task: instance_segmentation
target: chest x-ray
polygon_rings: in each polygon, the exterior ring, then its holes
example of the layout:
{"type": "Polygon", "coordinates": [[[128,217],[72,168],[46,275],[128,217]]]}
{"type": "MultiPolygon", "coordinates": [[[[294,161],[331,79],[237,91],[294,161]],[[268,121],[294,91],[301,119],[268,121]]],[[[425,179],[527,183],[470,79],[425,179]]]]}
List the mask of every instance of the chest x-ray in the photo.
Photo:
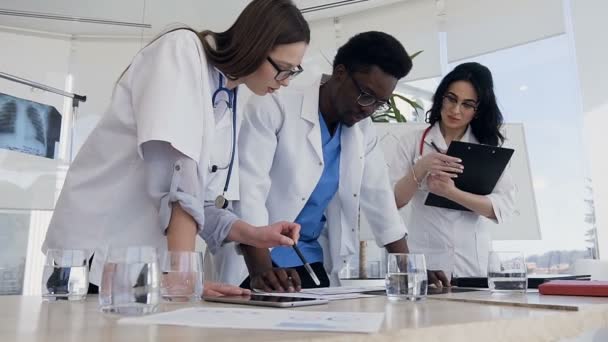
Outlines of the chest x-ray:
{"type": "Polygon", "coordinates": [[[59,142],[61,126],[61,115],[54,107],[0,93],[0,148],[34,155],[54,159],[56,156],[56,146],[59,142]]]}

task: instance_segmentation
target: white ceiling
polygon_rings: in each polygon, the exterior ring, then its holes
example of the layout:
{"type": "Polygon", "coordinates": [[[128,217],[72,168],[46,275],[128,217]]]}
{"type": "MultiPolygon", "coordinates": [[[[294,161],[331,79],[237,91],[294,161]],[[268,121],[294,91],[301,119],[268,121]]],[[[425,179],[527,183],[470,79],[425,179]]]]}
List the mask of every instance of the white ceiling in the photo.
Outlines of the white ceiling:
{"type": "MultiPolygon", "coordinates": [[[[206,0],[107,0],[100,1],[83,0],[0,0],[0,8],[25,11],[48,13],[73,17],[86,17],[116,21],[152,24],[152,29],[143,29],[145,35],[154,35],[171,23],[184,23],[199,29],[203,28],[216,29],[226,28],[235,18],[248,2],[248,0],[226,0],[222,1],[206,0]]],[[[142,34],[142,29],[120,26],[62,21],[43,19],[16,17],[0,15],[0,25],[48,32],[83,35],[138,35],[142,34]]]]}
{"type": "MultiPolygon", "coordinates": [[[[116,21],[152,24],[152,29],[145,29],[119,26],[18,17],[0,15],[0,26],[6,26],[53,33],[85,35],[129,35],[138,36],[142,34],[149,36],[155,35],[168,25],[175,23],[183,23],[198,29],[222,30],[227,28],[246,5],[249,0],[126,0],[105,0],[101,1],[83,0],[0,0],[0,9],[5,9],[53,14],[74,17],[86,17],[116,21]]],[[[350,0],[354,2],[348,5],[309,13],[304,15],[309,21],[352,13],[405,0],[355,0],[350,0]]],[[[308,8],[329,3],[341,2],[343,0],[294,0],[299,8],[308,8]]]]}

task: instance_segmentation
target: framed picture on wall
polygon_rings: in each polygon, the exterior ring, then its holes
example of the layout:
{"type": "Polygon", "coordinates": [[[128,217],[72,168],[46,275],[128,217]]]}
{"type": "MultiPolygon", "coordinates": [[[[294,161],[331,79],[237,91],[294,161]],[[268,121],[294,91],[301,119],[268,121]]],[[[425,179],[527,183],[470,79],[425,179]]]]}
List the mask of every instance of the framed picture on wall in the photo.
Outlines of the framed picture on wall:
{"type": "Polygon", "coordinates": [[[0,93],[0,148],[53,159],[56,159],[56,148],[60,140],[61,122],[62,117],[55,107],[32,101],[0,93]]]}

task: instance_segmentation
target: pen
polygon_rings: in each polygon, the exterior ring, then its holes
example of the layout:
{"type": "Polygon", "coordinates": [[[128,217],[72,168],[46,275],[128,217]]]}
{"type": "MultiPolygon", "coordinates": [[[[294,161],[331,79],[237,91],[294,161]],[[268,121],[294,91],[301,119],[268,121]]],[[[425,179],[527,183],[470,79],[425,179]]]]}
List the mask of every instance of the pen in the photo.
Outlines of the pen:
{"type": "Polygon", "coordinates": [[[320,282],[317,276],[313,270],[310,265],[306,260],[304,256],[299,249],[295,243],[293,247],[298,256],[301,260],[303,263],[306,270],[309,274],[317,286],[320,286],[320,282]]]}
{"type": "MultiPolygon", "coordinates": [[[[438,153],[443,154],[443,153],[433,141],[430,142],[430,143],[432,146],[438,153]]],[[[445,164],[448,164],[446,163],[448,162],[444,161],[445,164]]],[[[460,163],[460,160],[459,161],[460,163]]]]}
{"type": "Polygon", "coordinates": [[[443,153],[432,140],[430,143],[435,150],[439,153],[443,153]]]}

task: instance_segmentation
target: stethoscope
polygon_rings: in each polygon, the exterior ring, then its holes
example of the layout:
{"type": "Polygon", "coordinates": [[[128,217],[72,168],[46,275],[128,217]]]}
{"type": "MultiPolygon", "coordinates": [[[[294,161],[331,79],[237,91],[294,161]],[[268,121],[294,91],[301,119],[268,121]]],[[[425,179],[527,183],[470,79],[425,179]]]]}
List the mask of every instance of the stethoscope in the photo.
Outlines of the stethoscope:
{"type": "Polygon", "coordinates": [[[419,153],[420,157],[422,156],[424,148],[425,142],[425,140],[428,134],[433,126],[428,126],[423,133],[422,138],[420,142],[419,149],[419,153]]]}
{"type": "Polygon", "coordinates": [[[213,93],[212,98],[213,107],[216,108],[216,97],[224,91],[228,97],[227,105],[232,113],[232,128],[231,151],[230,160],[227,166],[220,167],[216,164],[210,165],[209,170],[212,173],[216,172],[221,169],[228,169],[227,175],[222,194],[218,195],[215,200],[215,206],[220,209],[226,209],[229,203],[225,196],[229,186],[235,157],[236,139],[237,92],[237,88],[230,90],[224,86],[224,78],[222,74],[219,75],[219,88],[213,93]]]}

